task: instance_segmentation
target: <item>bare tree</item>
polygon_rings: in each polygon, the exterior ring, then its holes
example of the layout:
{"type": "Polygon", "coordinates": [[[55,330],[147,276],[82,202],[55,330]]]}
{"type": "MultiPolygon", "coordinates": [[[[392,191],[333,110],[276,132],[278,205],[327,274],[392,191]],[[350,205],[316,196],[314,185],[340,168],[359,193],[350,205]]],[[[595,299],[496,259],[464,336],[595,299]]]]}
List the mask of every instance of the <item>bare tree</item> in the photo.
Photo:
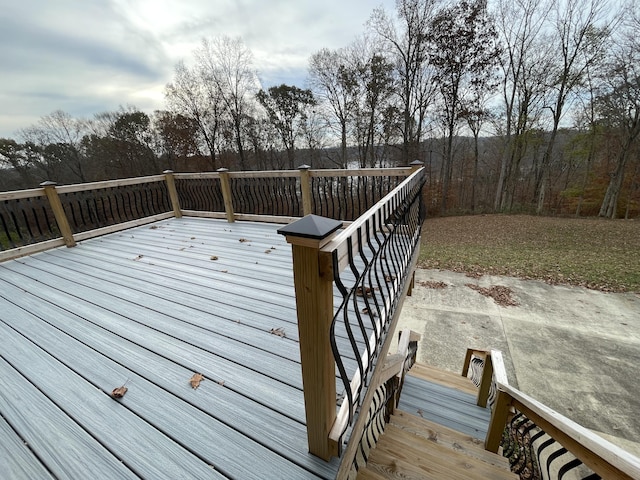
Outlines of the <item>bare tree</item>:
{"type": "Polygon", "coordinates": [[[89,179],[86,171],[85,159],[82,153],[81,144],[83,136],[87,133],[87,124],[85,120],[74,118],[68,113],[60,110],[56,110],[50,114],[44,116],[35,124],[20,131],[20,136],[29,142],[39,147],[42,157],[42,161],[46,163],[57,163],[62,170],[69,170],[72,175],[67,181],[74,181],[85,182],[89,179]]]}
{"type": "Polygon", "coordinates": [[[311,91],[283,84],[279,86],[270,87],[267,91],[260,90],[257,95],[257,99],[266,111],[269,121],[278,133],[283,146],[287,153],[288,165],[289,170],[295,168],[295,143],[302,131],[307,118],[307,110],[316,103],[311,91]]]}
{"type": "Polygon", "coordinates": [[[561,120],[571,97],[582,84],[588,68],[600,59],[610,33],[610,27],[615,20],[606,20],[611,13],[609,0],[555,0],[552,21],[554,34],[548,47],[556,53],[553,58],[557,60],[551,67],[550,84],[546,86],[550,91],[550,101],[547,107],[551,114],[551,128],[548,143],[535,177],[535,195],[537,202],[537,213],[541,212],[543,208],[555,143],[561,120]]]}
{"type": "Polygon", "coordinates": [[[447,140],[444,153],[442,173],[442,199],[441,208],[442,214],[446,211],[453,164],[453,141],[463,107],[465,96],[473,95],[474,87],[479,89],[488,88],[500,53],[497,43],[497,33],[491,19],[488,14],[486,0],[461,0],[460,2],[444,8],[433,18],[429,35],[429,58],[436,71],[434,79],[438,87],[443,106],[441,116],[447,140]]]}
{"type": "Polygon", "coordinates": [[[439,0],[396,0],[397,23],[381,8],[375,9],[368,22],[369,28],[379,36],[388,51],[392,63],[395,67],[398,83],[397,90],[402,118],[402,122],[399,126],[402,137],[402,162],[407,163],[417,156],[422,134],[423,122],[426,116],[426,112],[433,99],[433,84],[429,80],[429,59],[427,49],[427,36],[431,27],[431,22],[439,0]]]}
{"type": "Polygon", "coordinates": [[[357,86],[354,90],[355,100],[352,132],[353,138],[358,148],[359,163],[361,167],[373,167],[383,162],[387,144],[391,138],[387,135],[385,114],[390,106],[395,106],[395,86],[394,67],[381,51],[379,42],[367,35],[363,35],[358,38],[345,49],[357,86]]]}
{"type": "Polygon", "coordinates": [[[248,130],[247,123],[250,117],[251,102],[259,88],[259,82],[253,66],[253,54],[245,45],[240,37],[234,38],[223,36],[211,40],[203,39],[201,47],[195,53],[200,73],[205,84],[213,88],[212,93],[219,97],[226,113],[230,116],[234,142],[239,156],[240,168],[244,169],[247,162],[245,147],[245,134],[248,130]]]}
{"type": "Polygon", "coordinates": [[[356,114],[358,94],[357,90],[358,86],[356,75],[347,53],[344,49],[334,50],[323,49],[311,56],[309,67],[309,75],[308,80],[314,94],[320,103],[319,109],[324,112],[327,125],[336,132],[340,139],[340,155],[337,163],[343,168],[347,168],[347,149],[350,126],[356,114]]]}
{"type": "Polygon", "coordinates": [[[165,97],[171,112],[193,119],[197,126],[201,138],[205,145],[209,155],[211,169],[215,169],[217,165],[216,157],[218,152],[223,110],[219,94],[215,85],[204,81],[199,69],[187,67],[182,61],[175,66],[174,80],[165,87],[165,97]]]}
{"type": "Polygon", "coordinates": [[[549,57],[541,32],[552,4],[547,0],[501,0],[496,4],[495,18],[503,51],[500,57],[500,65],[502,72],[501,95],[504,111],[504,122],[497,128],[497,132],[505,139],[501,154],[499,174],[494,203],[494,210],[499,211],[511,208],[521,163],[527,150],[528,132],[531,128],[538,127],[546,91],[545,82],[549,69],[549,57]]]}
{"type": "Polygon", "coordinates": [[[605,91],[596,100],[596,108],[601,118],[607,121],[609,127],[613,127],[618,132],[619,148],[616,158],[614,171],[610,173],[610,181],[598,215],[605,217],[615,218],[617,214],[618,203],[628,162],[633,154],[633,147],[640,136],[640,41],[637,36],[637,32],[640,27],[640,17],[638,10],[634,10],[626,23],[626,33],[613,52],[613,57],[606,75],[607,83],[605,91]]]}

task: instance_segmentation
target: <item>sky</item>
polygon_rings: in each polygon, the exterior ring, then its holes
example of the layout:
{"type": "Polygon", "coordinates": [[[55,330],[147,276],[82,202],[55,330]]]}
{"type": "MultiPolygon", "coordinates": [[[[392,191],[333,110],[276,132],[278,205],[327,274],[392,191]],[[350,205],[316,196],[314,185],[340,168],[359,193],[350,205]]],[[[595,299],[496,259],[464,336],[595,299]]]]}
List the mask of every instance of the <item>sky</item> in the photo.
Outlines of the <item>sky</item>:
{"type": "Polygon", "coordinates": [[[336,49],[345,46],[365,30],[364,25],[375,7],[381,6],[392,13],[395,0],[111,0],[15,0],[4,3],[0,11],[0,137],[19,139],[18,130],[37,123],[39,118],[56,110],[62,110],[77,118],[90,118],[96,113],[118,110],[120,106],[134,105],[147,113],[164,108],[164,86],[171,81],[176,63],[182,60],[189,64],[202,39],[222,36],[241,37],[254,56],[254,65],[265,88],[283,83],[304,87],[309,57],[322,48],[336,49]]]}

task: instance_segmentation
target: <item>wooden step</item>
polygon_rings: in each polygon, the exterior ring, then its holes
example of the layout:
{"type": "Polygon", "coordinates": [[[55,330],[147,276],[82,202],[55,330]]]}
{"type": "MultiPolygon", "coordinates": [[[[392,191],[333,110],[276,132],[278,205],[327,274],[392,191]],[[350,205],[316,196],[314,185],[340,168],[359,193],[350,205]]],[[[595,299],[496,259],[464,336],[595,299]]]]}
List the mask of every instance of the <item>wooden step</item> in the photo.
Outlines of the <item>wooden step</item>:
{"type": "Polygon", "coordinates": [[[463,376],[452,372],[435,368],[424,364],[416,363],[411,368],[407,374],[426,380],[456,389],[460,391],[474,395],[478,395],[478,389],[469,378],[463,376]]]}
{"type": "MultiPolygon", "coordinates": [[[[474,480],[501,479],[516,480],[518,476],[509,472],[497,455],[489,462],[470,454],[467,450],[473,450],[469,445],[462,450],[431,440],[428,436],[414,433],[405,426],[413,419],[406,415],[392,416],[392,422],[386,426],[384,433],[370,455],[366,467],[359,472],[357,478],[361,480],[372,479],[429,479],[448,480],[469,479],[474,480]]],[[[446,437],[450,432],[443,433],[437,428],[431,428],[431,435],[440,438],[446,437]]]]}
{"type": "Polygon", "coordinates": [[[484,449],[484,442],[481,440],[428,420],[401,410],[396,410],[389,423],[395,426],[424,439],[477,459],[508,470],[509,468],[509,462],[507,458],[500,455],[496,455],[484,449]]]}

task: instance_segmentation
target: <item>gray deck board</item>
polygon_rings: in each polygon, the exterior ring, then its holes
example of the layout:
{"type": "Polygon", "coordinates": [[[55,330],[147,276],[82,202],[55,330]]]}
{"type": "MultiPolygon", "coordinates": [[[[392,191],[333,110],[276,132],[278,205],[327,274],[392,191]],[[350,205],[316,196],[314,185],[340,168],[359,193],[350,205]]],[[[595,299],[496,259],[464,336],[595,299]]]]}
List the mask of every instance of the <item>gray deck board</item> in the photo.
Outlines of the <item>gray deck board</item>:
{"type": "MultiPolygon", "coordinates": [[[[242,434],[199,408],[138,375],[133,371],[105,358],[94,350],[78,342],[60,341],[37,320],[27,323],[23,317],[20,327],[21,333],[29,336],[31,340],[50,355],[46,360],[36,363],[29,372],[33,375],[40,371],[56,371],[56,381],[70,388],[69,394],[77,398],[79,402],[98,402],[92,398],[97,388],[111,404],[120,404],[142,420],[140,429],[154,428],[176,444],[170,451],[180,451],[179,447],[195,454],[207,464],[214,465],[225,474],[235,478],[248,478],[261,479],[265,475],[274,477],[279,474],[284,478],[318,478],[301,469],[294,469],[286,458],[280,456],[257,442],[251,442],[242,434]],[[110,399],[109,394],[113,386],[118,386],[126,381],[129,391],[120,401],[110,399]],[[263,472],[256,472],[252,465],[256,460],[265,465],[263,472]],[[96,388],[87,390],[87,383],[91,384],[96,388]],[[223,441],[226,448],[217,448],[223,441]],[[79,376],[86,382],[79,382],[79,376]]],[[[92,419],[85,418],[87,411],[67,406],[80,423],[89,424],[92,419]]],[[[105,422],[117,422],[116,416],[126,411],[119,407],[105,416],[105,422]]],[[[186,375],[179,384],[185,391],[192,390],[187,381],[190,375],[186,375]]],[[[140,467],[140,471],[146,476],[156,477],[157,473],[140,467]]],[[[12,343],[19,349],[21,340],[14,337],[12,343]]],[[[254,427],[259,430],[265,424],[263,419],[254,427]]],[[[0,333],[10,335],[1,323],[0,333]]],[[[150,435],[143,430],[140,434],[140,439],[150,435]]],[[[206,389],[193,395],[206,395],[206,389]]],[[[128,417],[122,421],[131,422],[128,417]]],[[[108,444],[113,447],[113,439],[108,444]]],[[[99,431],[100,425],[93,430],[99,431]]],[[[162,438],[156,434],[154,438],[162,438]]]]}
{"type": "Polygon", "coordinates": [[[409,413],[422,416],[422,417],[479,439],[485,439],[490,419],[490,409],[476,406],[476,399],[474,395],[469,394],[422,379],[409,375],[405,379],[399,404],[399,408],[409,413]]]}
{"type": "Polygon", "coordinates": [[[58,249],[0,264],[0,346],[1,363],[0,420],[4,431],[13,432],[0,449],[0,454],[23,458],[29,467],[7,478],[33,478],[30,467],[63,478],[125,478],[129,477],[160,478],[334,478],[338,461],[324,462],[307,453],[290,250],[274,225],[223,222],[203,219],[172,219],[154,224],[86,241],[71,249],[58,249]],[[113,400],[108,393],[128,380],[128,393],[120,400],[113,400]],[[195,371],[206,376],[198,390],[191,389],[187,381],[195,371]],[[286,339],[269,333],[270,328],[285,328],[286,339]]]}
{"type": "Polygon", "coordinates": [[[75,312],[71,312],[49,302],[50,298],[46,291],[41,290],[35,295],[21,295],[20,289],[5,282],[0,282],[0,297],[7,302],[11,302],[38,316],[65,333],[79,339],[100,351],[112,342],[114,351],[120,351],[127,355],[133,355],[132,349],[139,348],[143,363],[155,355],[195,372],[201,372],[209,379],[219,382],[225,382],[225,386],[247,397],[254,396],[273,409],[300,421],[304,421],[303,395],[300,390],[283,384],[279,384],[269,377],[258,374],[244,366],[236,364],[197,347],[160,332],[96,308],[92,305],[85,302],[74,303],[75,312]]]}
{"type": "MultiPolygon", "coordinates": [[[[54,478],[30,449],[23,439],[19,437],[11,427],[4,419],[0,417],[0,454],[0,478],[4,479],[21,478],[34,478],[46,480],[54,478]]],[[[2,399],[0,399],[0,405],[2,405],[2,399]]]]}

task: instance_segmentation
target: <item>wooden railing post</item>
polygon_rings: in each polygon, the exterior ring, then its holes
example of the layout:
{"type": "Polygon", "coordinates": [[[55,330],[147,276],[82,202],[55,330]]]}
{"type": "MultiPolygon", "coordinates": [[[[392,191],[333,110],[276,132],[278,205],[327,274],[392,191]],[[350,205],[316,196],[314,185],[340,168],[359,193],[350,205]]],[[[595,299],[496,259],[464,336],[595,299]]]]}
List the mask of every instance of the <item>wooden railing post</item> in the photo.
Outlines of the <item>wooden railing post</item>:
{"type": "Polygon", "coordinates": [[[485,449],[493,453],[497,453],[501,442],[503,432],[507,421],[512,400],[511,396],[498,388],[497,397],[492,412],[489,426],[485,440],[485,449]]]}
{"type": "Polygon", "coordinates": [[[304,164],[298,167],[300,171],[300,180],[301,192],[303,207],[303,215],[308,215],[313,213],[312,208],[311,183],[310,170],[311,166],[304,164]]]}
{"type": "Polygon", "coordinates": [[[174,213],[175,218],[181,218],[182,214],[179,202],[179,198],[176,190],[174,175],[172,170],[166,170],[162,173],[165,175],[165,179],[170,199],[174,213]]]}
{"type": "Polygon", "coordinates": [[[226,218],[229,223],[233,223],[235,219],[230,181],[228,169],[224,168],[221,168],[217,170],[220,179],[223,198],[225,209],[226,218]]]}
{"type": "Polygon", "coordinates": [[[333,279],[322,275],[320,268],[320,249],[330,241],[338,229],[342,226],[342,222],[313,215],[309,215],[278,230],[292,246],[293,266],[303,383],[308,442],[310,453],[327,460],[338,453],[329,439],[329,433],[336,417],[336,393],[335,362],[330,344],[330,327],[333,316],[333,279]]]}
{"type": "Polygon", "coordinates": [[[424,162],[422,162],[419,160],[414,160],[414,161],[410,163],[411,171],[411,173],[413,173],[418,170],[424,166],[424,162]]]}
{"type": "Polygon", "coordinates": [[[56,182],[47,181],[40,184],[44,189],[46,195],[55,217],[58,227],[67,247],[74,247],[76,244],[70,225],[56,189],[56,182]]]}

